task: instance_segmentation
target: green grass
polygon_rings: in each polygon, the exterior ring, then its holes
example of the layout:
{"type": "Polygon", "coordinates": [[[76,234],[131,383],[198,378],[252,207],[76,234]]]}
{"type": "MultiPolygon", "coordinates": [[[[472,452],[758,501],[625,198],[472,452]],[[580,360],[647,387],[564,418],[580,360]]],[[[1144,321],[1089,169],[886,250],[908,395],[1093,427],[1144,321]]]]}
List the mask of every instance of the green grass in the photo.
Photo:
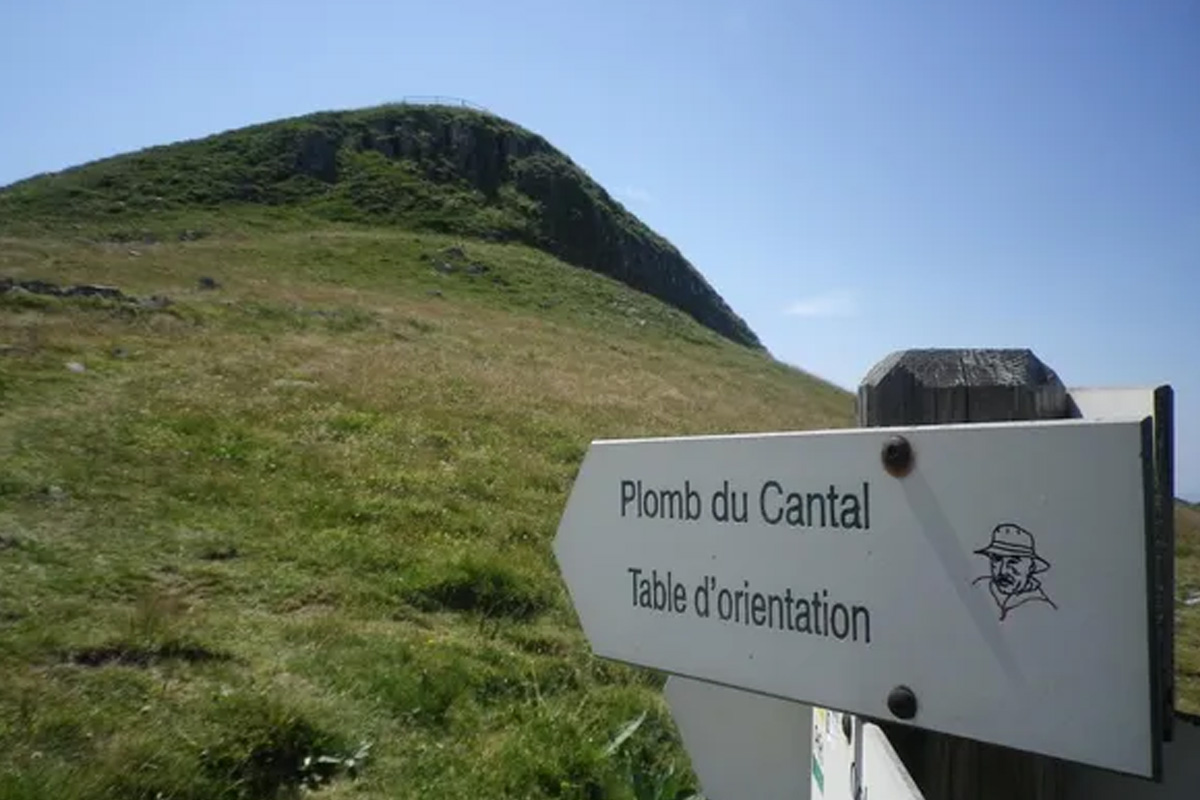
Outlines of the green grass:
{"type": "Polygon", "coordinates": [[[1176,595],[1178,603],[1176,614],[1176,660],[1177,706],[1192,714],[1200,714],[1200,604],[1187,605],[1185,601],[1200,598],[1200,509],[1179,503],[1176,508],[1176,595]]]}
{"type": "Polygon", "coordinates": [[[0,294],[0,798],[252,798],[292,796],[308,785],[328,797],[686,797],[696,786],[659,691],[662,676],[591,658],[560,580],[549,546],[578,465],[591,438],[838,426],[852,423],[849,395],[725,340],[682,313],[610,280],[521,246],[344,225],[289,225],[256,213],[167,218],[119,243],[104,224],[86,222],[53,235],[0,239],[0,276],[114,284],[132,296],[169,295],[171,305],[0,294]],[[638,719],[640,723],[613,753],[606,747],[638,719]],[[201,290],[200,277],[213,277],[221,288],[201,290]],[[180,242],[181,229],[209,232],[180,242]]]}

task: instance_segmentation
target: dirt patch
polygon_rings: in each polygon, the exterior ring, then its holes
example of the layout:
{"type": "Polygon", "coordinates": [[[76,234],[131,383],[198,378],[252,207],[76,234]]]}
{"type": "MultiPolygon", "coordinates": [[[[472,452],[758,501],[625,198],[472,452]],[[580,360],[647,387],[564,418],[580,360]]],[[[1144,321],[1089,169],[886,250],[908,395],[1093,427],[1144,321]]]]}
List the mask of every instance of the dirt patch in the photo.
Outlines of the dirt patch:
{"type": "Polygon", "coordinates": [[[110,664],[145,668],[161,663],[173,661],[180,661],[188,663],[205,663],[231,660],[231,655],[211,650],[203,645],[187,642],[168,642],[161,645],[149,647],[117,642],[112,644],[70,652],[65,659],[68,663],[94,668],[110,664]]]}
{"type": "Polygon", "coordinates": [[[204,549],[199,555],[200,559],[208,561],[225,561],[234,559],[239,557],[240,553],[236,546],[229,545],[227,546],[215,546],[204,549]]]}

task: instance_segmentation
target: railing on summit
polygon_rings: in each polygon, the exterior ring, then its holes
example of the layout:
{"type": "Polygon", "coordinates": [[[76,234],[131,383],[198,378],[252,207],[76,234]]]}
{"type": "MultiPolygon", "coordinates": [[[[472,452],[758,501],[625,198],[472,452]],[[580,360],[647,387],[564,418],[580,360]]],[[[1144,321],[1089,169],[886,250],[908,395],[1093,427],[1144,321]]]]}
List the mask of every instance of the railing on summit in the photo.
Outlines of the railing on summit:
{"type": "Polygon", "coordinates": [[[492,114],[490,109],[466,99],[448,96],[430,95],[406,95],[399,100],[400,105],[435,105],[466,108],[483,113],[492,114]]]}

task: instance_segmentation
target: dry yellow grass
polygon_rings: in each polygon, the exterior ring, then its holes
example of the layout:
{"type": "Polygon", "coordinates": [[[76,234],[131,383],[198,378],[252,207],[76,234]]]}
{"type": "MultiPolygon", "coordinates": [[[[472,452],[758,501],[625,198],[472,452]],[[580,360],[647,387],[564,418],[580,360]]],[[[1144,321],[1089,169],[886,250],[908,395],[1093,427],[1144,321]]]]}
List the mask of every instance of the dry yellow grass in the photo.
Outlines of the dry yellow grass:
{"type": "Polygon", "coordinates": [[[1176,594],[1177,600],[1176,625],[1176,659],[1177,705],[1180,709],[1195,715],[1200,715],[1200,508],[1179,505],[1176,509],[1176,594]]]}

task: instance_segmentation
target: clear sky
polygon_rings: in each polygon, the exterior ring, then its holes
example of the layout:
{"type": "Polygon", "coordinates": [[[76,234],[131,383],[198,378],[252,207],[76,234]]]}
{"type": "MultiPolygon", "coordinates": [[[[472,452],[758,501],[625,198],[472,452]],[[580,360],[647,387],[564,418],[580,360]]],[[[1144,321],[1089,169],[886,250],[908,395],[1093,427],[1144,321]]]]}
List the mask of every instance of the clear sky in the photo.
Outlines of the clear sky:
{"type": "Polygon", "coordinates": [[[0,184],[115,153],[317,110],[368,106],[417,94],[466,97],[545,136],[684,252],[780,358],[850,388],[888,351],[916,346],[1031,347],[1071,386],[1172,383],[1177,390],[1179,493],[1200,497],[1200,0],[1009,0],[984,4],[918,0],[731,2],[688,0],[369,2],[362,0],[108,0],[0,0],[0,184]]]}

